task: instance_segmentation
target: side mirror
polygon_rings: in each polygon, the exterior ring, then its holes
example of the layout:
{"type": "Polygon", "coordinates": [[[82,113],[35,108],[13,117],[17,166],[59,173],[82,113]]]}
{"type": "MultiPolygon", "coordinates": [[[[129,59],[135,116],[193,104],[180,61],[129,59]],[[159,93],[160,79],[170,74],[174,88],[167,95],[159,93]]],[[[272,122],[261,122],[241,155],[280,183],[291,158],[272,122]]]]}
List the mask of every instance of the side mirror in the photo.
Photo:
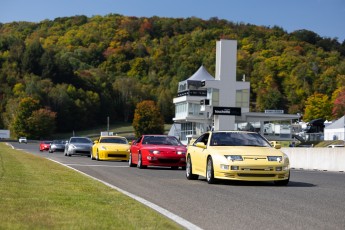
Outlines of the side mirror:
{"type": "Polygon", "coordinates": [[[270,143],[274,148],[279,149],[281,148],[281,144],[276,141],[271,141],[270,143]]]}
{"type": "Polygon", "coordinates": [[[205,149],[206,149],[206,145],[202,142],[197,142],[195,146],[198,147],[205,149]]]}

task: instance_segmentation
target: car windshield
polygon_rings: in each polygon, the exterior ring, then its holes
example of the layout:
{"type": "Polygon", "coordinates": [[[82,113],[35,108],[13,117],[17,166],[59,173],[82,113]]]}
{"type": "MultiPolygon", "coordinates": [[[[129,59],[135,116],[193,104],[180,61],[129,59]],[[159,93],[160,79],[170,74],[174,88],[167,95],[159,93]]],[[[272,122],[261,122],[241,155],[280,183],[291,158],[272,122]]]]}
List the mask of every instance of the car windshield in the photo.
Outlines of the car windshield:
{"type": "Polygon", "coordinates": [[[53,144],[63,144],[66,142],[63,140],[55,140],[54,139],[53,144]]]}
{"type": "Polygon", "coordinates": [[[92,141],[90,139],[86,138],[72,138],[70,141],[70,143],[92,143],[92,141]]]}
{"type": "Polygon", "coordinates": [[[108,143],[123,144],[128,144],[127,140],[123,138],[102,138],[100,141],[100,143],[108,143]]]}
{"type": "Polygon", "coordinates": [[[267,147],[271,145],[262,137],[262,136],[257,133],[252,133],[232,132],[216,132],[212,134],[210,145],[213,146],[254,146],[267,147]]]}
{"type": "Polygon", "coordinates": [[[170,136],[145,136],[143,142],[142,142],[143,144],[160,145],[171,145],[175,146],[182,145],[182,144],[176,137],[170,136]]]}

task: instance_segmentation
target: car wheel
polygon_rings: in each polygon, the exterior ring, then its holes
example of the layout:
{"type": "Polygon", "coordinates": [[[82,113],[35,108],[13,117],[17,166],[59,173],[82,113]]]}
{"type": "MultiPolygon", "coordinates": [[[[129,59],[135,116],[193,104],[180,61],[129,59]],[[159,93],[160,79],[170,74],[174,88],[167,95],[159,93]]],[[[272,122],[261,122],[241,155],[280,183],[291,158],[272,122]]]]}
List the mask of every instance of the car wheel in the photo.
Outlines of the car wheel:
{"type": "Polygon", "coordinates": [[[288,179],[284,180],[276,181],[274,181],[274,184],[278,186],[286,186],[289,182],[290,176],[290,172],[289,175],[288,179]]]}
{"type": "Polygon", "coordinates": [[[138,155],[138,162],[137,167],[141,169],[145,168],[145,167],[142,163],[142,156],[140,152],[138,155]]]}
{"type": "Polygon", "coordinates": [[[93,153],[91,152],[90,156],[91,160],[95,160],[94,156],[93,158],[93,153]]]}
{"type": "Polygon", "coordinates": [[[194,180],[198,179],[199,176],[195,174],[192,174],[192,164],[190,156],[188,156],[187,159],[187,163],[185,168],[186,170],[186,176],[188,180],[194,180]]]}
{"type": "Polygon", "coordinates": [[[129,167],[133,167],[136,165],[132,163],[132,154],[130,151],[129,158],[129,162],[128,160],[129,164],[129,167]]]}
{"type": "Polygon", "coordinates": [[[206,179],[209,184],[211,184],[215,183],[214,173],[213,162],[211,157],[209,157],[207,161],[206,174],[206,179]]]}

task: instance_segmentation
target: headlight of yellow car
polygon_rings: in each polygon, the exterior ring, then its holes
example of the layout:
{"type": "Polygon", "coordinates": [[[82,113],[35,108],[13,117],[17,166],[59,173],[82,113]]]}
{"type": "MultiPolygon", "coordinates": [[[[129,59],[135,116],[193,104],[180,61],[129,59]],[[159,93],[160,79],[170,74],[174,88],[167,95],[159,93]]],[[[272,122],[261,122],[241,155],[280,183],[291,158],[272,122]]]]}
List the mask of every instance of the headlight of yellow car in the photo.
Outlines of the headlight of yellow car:
{"type": "Polygon", "coordinates": [[[282,157],[280,156],[267,156],[268,161],[272,161],[281,162],[282,161],[282,157]]]}
{"type": "Polygon", "coordinates": [[[230,161],[243,161],[243,159],[241,155],[224,155],[225,158],[230,161]]]}
{"type": "Polygon", "coordinates": [[[104,146],[101,146],[100,149],[102,150],[106,150],[108,149],[104,146]]]}

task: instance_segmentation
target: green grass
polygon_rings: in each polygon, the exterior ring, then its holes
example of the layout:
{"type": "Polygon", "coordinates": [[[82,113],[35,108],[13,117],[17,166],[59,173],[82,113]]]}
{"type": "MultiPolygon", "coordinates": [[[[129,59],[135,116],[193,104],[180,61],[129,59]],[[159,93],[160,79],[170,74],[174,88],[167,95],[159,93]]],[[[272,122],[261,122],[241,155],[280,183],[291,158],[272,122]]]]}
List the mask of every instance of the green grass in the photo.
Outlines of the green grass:
{"type": "Polygon", "coordinates": [[[110,188],[75,171],[50,161],[44,158],[12,149],[3,143],[0,143],[0,229],[183,229],[178,224],[165,217],[153,210],[113,189],[110,188]]]}

